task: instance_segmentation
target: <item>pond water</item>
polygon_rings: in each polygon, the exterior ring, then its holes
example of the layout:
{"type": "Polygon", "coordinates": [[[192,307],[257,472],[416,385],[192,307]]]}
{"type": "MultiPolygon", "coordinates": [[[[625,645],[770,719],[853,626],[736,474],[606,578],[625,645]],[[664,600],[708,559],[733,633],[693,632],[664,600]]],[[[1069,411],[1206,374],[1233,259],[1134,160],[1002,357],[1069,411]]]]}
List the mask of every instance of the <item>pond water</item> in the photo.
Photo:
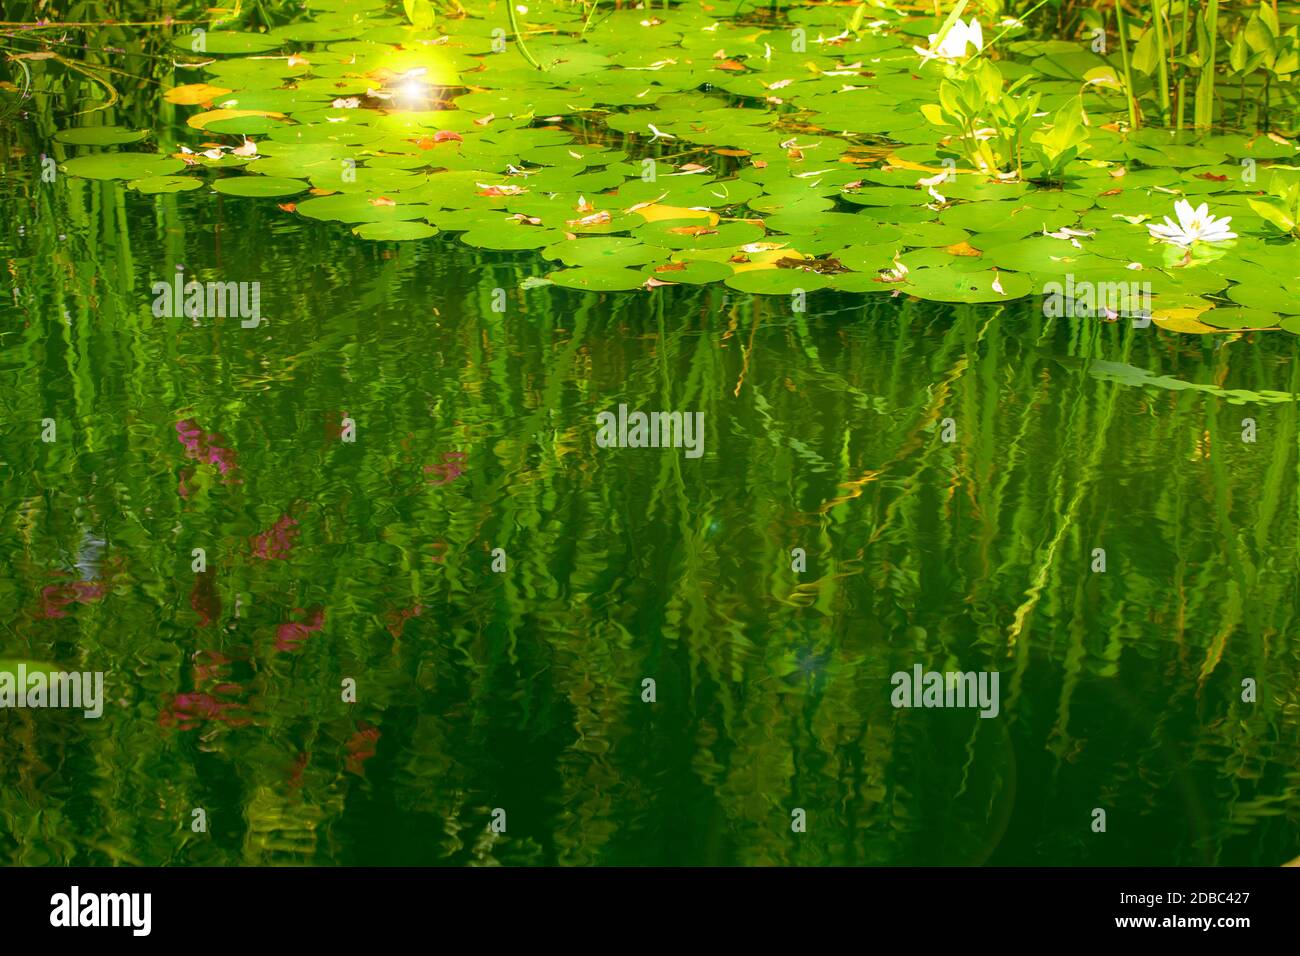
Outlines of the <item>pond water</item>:
{"type": "Polygon", "coordinates": [[[108,672],[101,720],[52,711],[5,711],[2,842],[12,862],[995,863],[1279,863],[1297,852],[1297,659],[1289,646],[1297,585],[1297,407],[1224,391],[1288,392],[1295,384],[1292,338],[1213,345],[1123,323],[1044,318],[1033,310],[812,294],[805,315],[720,288],[594,295],[546,287],[515,294],[495,313],[492,289],[515,289],[523,265],[439,239],[387,249],[360,243],[344,230],[206,196],[141,198],[100,182],[24,208],[11,180],[5,203],[32,218],[12,220],[0,246],[14,286],[4,313],[3,655],[108,672]],[[180,264],[193,273],[260,279],[262,323],[152,316],[150,285],[180,264]],[[892,708],[890,674],[927,668],[1000,672],[1001,713],[892,708]],[[599,447],[597,414],[618,408],[702,412],[704,451],[599,447]],[[211,832],[186,833],[192,808],[202,807],[211,832]],[[487,830],[493,809],[507,811],[506,834],[487,830]],[[807,833],[790,832],[792,809],[808,811],[807,833]],[[1093,808],[1107,809],[1107,833],[1091,832],[1093,808]],[[192,573],[192,549],[206,549],[207,574],[192,573]],[[356,704],[340,701],[346,677],[357,680],[356,704]],[[1257,701],[1242,702],[1242,679],[1257,681],[1257,701]],[[792,572],[792,548],[806,550],[806,572],[792,572]],[[40,441],[44,418],[57,422],[57,441],[40,441]]]}
{"type": "MultiPolygon", "coordinates": [[[[41,179],[33,128],[5,131],[0,242],[0,663],[105,673],[103,714],[17,708],[0,711],[0,858],[11,864],[706,864],[1277,865],[1300,855],[1300,661],[1293,638],[1300,584],[1300,427],[1295,335],[1184,336],[1155,324],[1045,315],[1039,300],[968,305],[819,289],[802,301],[711,284],[597,293],[535,283],[538,254],[475,248],[446,233],[406,242],[364,241],[342,223],[287,215],[279,198],[233,198],[207,190],[148,196],[116,180],[41,179]],[[997,673],[996,710],[895,706],[895,675],[922,671],[997,673]],[[616,447],[601,436],[600,414],[698,412],[697,448],[616,447]],[[177,277],[259,285],[257,322],[154,306],[177,277]]],[[[144,126],[157,102],[144,94],[123,104],[117,122],[144,126]]]]}

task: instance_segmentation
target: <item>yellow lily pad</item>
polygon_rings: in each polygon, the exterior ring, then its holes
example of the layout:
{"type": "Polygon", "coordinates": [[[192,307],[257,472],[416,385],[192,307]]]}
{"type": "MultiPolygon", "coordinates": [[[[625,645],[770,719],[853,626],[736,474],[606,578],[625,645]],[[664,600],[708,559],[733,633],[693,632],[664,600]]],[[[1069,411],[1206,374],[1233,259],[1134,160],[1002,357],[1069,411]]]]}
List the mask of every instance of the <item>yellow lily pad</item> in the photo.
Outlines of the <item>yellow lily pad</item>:
{"type": "Polygon", "coordinates": [[[249,117],[266,117],[279,120],[286,119],[286,114],[272,111],[256,110],[217,109],[194,115],[187,120],[187,126],[198,129],[204,129],[209,125],[219,121],[249,117]]]}
{"type": "Polygon", "coordinates": [[[205,83],[193,83],[172,88],[164,94],[164,99],[168,102],[180,105],[199,105],[207,103],[216,98],[234,92],[230,89],[205,83]]]}

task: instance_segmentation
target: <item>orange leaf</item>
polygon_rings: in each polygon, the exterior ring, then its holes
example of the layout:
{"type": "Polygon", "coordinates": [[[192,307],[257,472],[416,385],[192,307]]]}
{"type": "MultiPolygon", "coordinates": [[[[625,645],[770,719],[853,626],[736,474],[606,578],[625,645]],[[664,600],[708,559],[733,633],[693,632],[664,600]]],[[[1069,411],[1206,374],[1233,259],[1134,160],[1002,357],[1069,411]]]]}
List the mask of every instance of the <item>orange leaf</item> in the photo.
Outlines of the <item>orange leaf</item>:
{"type": "Polygon", "coordinates": [[[496,197],[520,195],[527,192],[527,188],[508,184],[504,185],[488,185],[478,184],[483,187],[477,191],[479,195],[490,197],[496,197]]]}
{"type": "Polygon", "coordinates": [[[381,196],[376,198],[368,200],[369,204],[376,207],[393,207],[397,205],[395,201],[390,198],[383,196],[381,196]]]}

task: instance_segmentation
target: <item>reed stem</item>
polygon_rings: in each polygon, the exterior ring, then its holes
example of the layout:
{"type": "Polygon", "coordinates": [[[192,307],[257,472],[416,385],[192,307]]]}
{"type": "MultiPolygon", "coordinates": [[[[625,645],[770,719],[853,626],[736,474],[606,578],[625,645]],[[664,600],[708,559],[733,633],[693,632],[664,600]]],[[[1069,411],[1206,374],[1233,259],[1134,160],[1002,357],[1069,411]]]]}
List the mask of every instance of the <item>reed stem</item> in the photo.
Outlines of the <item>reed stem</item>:
{"type": "Polygon", "coordinates": [[[1123,68],[1125,77],[1126,95],[1131,130],[1139,128],[1136,93],[1134,87],[1128,47],[1128,37],[1126,23],[1123,11],[1123,0],[1116,0],[1115,8],[1117,20],[1117,30],[1119,37],[1123,68]]]}
{"type": "Polygon", "coordinates": [[[1208,127],[1212,125],[1216,76],[1215,75],[1217,47],[1218,0],[1208,0],[1205,10],[1205,24],[1209,47],[1200,49],[1201,69],[1196,91],[1194,114],[1196,127],[1208,127]]]}
{"type": "Polygon", "coordinates": [[[1163,13],[1160,0],[1151,0],[1151,11],[1156,40],[1159,71],[1158,73],[1159,99],[1161,110],[1162,123],[1167,127],[1170,121],[1170,103],[1168,61],[1168,48],[1166,44],[1166,33],[1164,27],[1163,13]]]}

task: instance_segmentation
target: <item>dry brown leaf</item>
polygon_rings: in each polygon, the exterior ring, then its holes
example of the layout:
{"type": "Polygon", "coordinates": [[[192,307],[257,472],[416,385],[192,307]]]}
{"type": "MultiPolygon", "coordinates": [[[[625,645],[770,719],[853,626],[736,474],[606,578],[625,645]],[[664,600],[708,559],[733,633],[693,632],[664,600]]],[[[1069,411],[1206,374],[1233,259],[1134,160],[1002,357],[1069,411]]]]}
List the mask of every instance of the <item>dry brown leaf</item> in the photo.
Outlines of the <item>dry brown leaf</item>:
{"type": "Polygon", "coordinates": [[[578,219],[566,221],[566,225],[573,227],[583,227],[608,223],[611,221],[611,215],[609,211],[600,211],[578,219]]]}

